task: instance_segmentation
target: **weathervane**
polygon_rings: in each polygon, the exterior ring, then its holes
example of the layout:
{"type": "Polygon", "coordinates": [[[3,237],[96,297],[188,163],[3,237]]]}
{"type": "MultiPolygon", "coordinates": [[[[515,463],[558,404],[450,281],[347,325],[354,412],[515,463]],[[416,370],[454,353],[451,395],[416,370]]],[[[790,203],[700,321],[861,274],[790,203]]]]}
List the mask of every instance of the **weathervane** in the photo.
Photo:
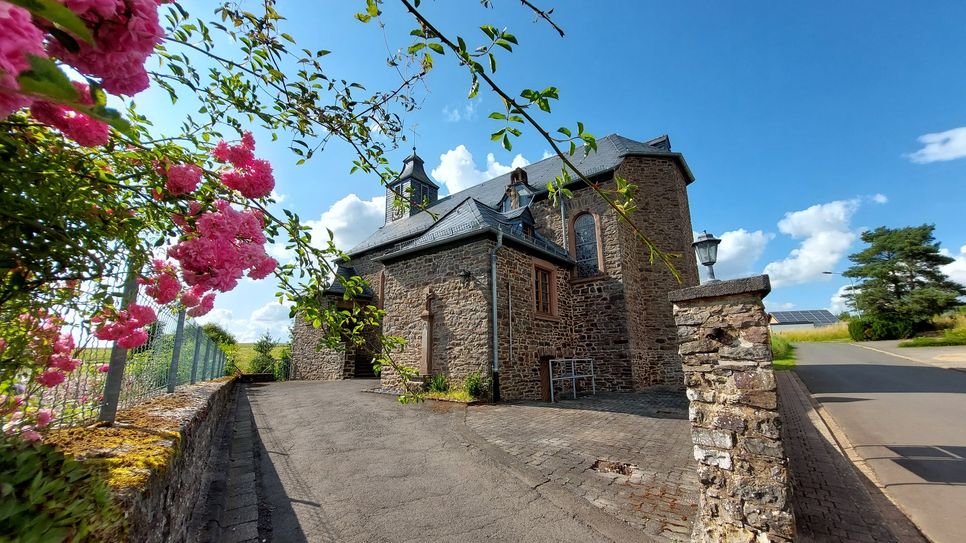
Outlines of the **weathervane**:
{"type": "Polygon", "coordinates": [[[416,139],[418,135],[416,128],[418,127],[418,123],[412,123],[410,130],[413,135],[412,139],[413,151],[414,155],[416,151],[416,139]]]}

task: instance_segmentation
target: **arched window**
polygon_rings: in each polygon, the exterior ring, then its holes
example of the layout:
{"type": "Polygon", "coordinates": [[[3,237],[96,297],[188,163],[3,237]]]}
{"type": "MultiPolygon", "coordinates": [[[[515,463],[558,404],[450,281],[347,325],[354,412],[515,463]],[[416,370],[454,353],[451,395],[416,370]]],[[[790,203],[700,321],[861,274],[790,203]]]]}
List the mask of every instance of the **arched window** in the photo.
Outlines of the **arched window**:
{"type": "Polygon", "coordinates": [[[577,277],[591,277],[601,273],[599,257],[599,242],[597,234],[597,226],[595,217],[590,213],[583,213],[576,217],[573,224],[574,234],[574,247],[577,272],[577,277]]]}

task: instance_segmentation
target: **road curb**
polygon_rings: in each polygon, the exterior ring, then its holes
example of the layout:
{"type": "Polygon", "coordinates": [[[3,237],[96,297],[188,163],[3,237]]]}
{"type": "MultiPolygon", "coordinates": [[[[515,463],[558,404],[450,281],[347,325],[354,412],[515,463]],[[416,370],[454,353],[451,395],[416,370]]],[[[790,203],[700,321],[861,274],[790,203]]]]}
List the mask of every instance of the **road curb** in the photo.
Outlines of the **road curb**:
{"type": "Polygon", "coordinates": [[[816,400],[800,377],[794,371],[782,372],[788,374],[800,401],[804,401],[810,405],[817,416],[809,418],[826,439],[831,438],[831,442],[841,455],[842,453],[865,479],[867,484],[876,492],[869,491],[873,500],[887,500],[903,518],[899,518],[886,507],[878,507],[880,513],[886,521],[894,534],[904,536],[903,541],[912,541],[914,537],[923,542],[930,541],[924,535],[921,530],[912,520],[907,511],[886,492],[886,488],[876,476],[873,470],[858,453],[847,435],[821,403],[816,400]],[[916,533],[909,533],[912,529],[916,533]]]}

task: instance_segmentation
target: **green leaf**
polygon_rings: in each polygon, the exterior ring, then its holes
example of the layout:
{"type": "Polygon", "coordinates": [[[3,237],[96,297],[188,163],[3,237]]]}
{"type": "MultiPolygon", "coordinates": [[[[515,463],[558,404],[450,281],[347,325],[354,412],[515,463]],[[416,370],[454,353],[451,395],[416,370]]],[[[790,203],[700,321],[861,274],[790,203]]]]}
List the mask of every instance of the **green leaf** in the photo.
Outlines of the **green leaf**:
{"type": "Polygon", "coordinates": [[[426,43],[421,42],[417,42],[410,46],[407,50],[409,54],[414,54],[423,48],[426,47],[426,43]]]}
{"type": "Polygon", "coordinates": [[[492,119],[501,120],[506,120],[506,116],[504,114],[497,112],[493,112],[489,114],[488,118],[492,119]]]}
{"type": "Polygon", "coordinates": [[[445,54],[445,51],[442,45],[438,43],[432,42],[433,43],[428,43],[427,45],[430,49],[439,54],[445,54]]]}
{"type": "Polygon", "coordinates": [[[490,52],[489,57],[490,65],[492,74],[493,73],[495,73],[497,69],[496,56],[491,53],[490,52]]]}
{"type": "Polygon", "coordinates": [[[78,93],[68,77],[54,62],[49,59],[33,55],[27,54],[30,64],[30,70],[21,73],[17,80],[20,85],[21,91],[25,93],[49,98],[53,101],[73,103],[78,101],[78,93]]]}
{"type": "Polygon", "coordinates": [[[74,36],[89,44],[94,45],[93,37],[83,20],[61,3],[54,0],[6,0],[10,3],[27,9],[32,15],[50,22],[69,32],[74,36]]]}

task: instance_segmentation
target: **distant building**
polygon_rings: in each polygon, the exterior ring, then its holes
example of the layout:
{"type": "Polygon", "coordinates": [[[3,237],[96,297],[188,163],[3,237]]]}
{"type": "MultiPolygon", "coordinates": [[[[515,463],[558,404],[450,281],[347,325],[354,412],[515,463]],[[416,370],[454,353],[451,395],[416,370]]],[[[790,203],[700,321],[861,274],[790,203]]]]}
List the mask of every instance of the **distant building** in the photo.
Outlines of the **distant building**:
{"type": "Polygon", "coordinates": [[[770,313],[770,327],[773,332],[803,329],[808,329],[832,325],[840,322],[838,318],[827,310],[821,310],[781,311],[770,313]]]}

